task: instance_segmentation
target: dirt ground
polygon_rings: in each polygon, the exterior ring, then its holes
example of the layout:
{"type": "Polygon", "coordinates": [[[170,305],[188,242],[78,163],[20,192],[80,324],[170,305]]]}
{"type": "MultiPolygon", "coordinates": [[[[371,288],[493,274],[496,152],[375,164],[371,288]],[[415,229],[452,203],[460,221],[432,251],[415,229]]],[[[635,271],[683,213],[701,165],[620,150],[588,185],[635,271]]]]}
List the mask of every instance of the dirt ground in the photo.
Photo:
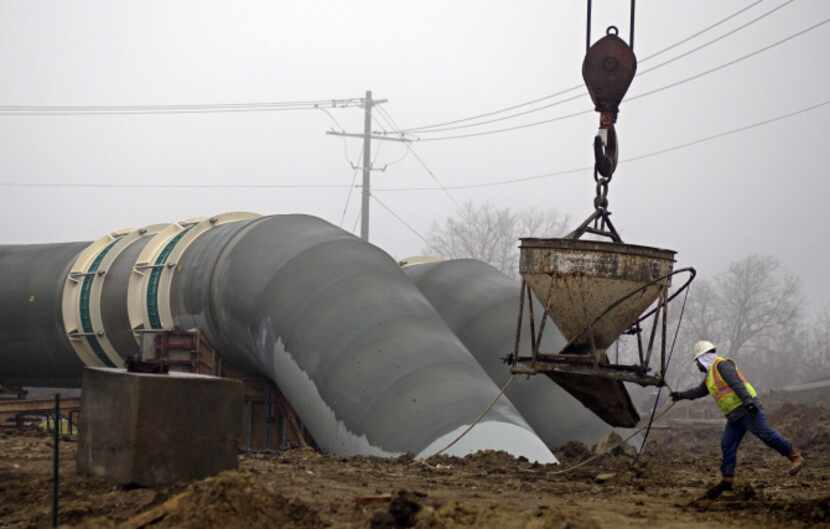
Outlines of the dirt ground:
{"type": "MultiPolygon", "coordinates": [[[[771,422],[802,448],[808,464],[797,478],[786,476],[787,461],[748,437],[739,454],[739,486],[736,494],[713,501],[700,499],[707,487],[717,482],[720,427],[680,427],[653,431],[646,452],[636,466],[627,454],[609,455],[563,476],[555,473],[591,455],[588,448],[572,442],[557,451],[563,465],[537,465],[494,451],[463,458],[439,457],[423,462],[410,459],[338,458],[303,450],[241,456],[240,469],[197,482],[161,488],[123,488],[76,475],[74,467],[75,442],[62,441],[61,523],[74,527],[165,528],[261,528],[366,527],[583,529],[620,528],[830,527],[830,409],[789,404],[768,406],[771,422]]],[[[0,435],[0,528],[48,527],[50,521],[51,447],[48,436],[7,432],[0,435]]]]}

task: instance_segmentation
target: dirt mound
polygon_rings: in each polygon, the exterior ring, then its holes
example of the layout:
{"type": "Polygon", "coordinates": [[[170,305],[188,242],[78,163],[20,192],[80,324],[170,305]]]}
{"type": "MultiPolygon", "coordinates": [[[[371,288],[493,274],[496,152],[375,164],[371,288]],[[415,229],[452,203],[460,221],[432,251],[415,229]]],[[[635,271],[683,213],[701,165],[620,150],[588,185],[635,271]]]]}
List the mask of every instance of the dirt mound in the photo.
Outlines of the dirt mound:
{"type": "Polygon", "coordinates": [[[516,457],[504,451],[498,450],[482,450],[473,454],[462,457],[442,455],[429,457],[425,462],[429,465],[438,468],[463,468],[467,470],[495,474],[500,474],[514,471],[518,468],[543,466],[537,463],[532,463],[525,457],[516,457]]]}
{"type": "Polygon", "coordinates": [[[770,423],[790,437],[795,445],[805,451],[825,451],[830,450],[830,412],[828,408],[788,402],[770,408],[769,413],[770,423]]]}
{"type": "Polygon", "coordinates": [[[465,456],[463,459],[467,465],[482,467],[501,467],[507,465],[514,465],[518,462],[525,463],[529,461],[524,457],[516,457],[504,451],[498,450],[482,450],[473,454],[465,456]]]}
{"type": "Polygon", "coordinates": [[[385,508],[376,512],[372,517],[369,525],[371,529],[446,529],[464,527],[482,527],[548,529],[600,529],[600,525],[588,515],[573,509],[564,509],[542,504],[520,513],[503,511],[495,504],[484,504],[474,501],[455,499],[451,500],[432,498],[422,492],[400,491],[389,502],[385,508]]]}
{"type": "Polygon", "coordinates": [[[698,499],[690,503],[689,507],[698,512],[733,512],[746,511],[757,515],[763,513],[771,520],[782,522],[805,522],[811,525],[830,522],[830,496],[816,499],[798,500],[775,500],[767,498],[762,492],[757,491],[752,487],[748,485],[736,488],[735,492],[716,500],[698,499]]]}
{"type": "MultiPolygon", "coordinates": [[[[713,458],[720,458],[720,440],[726,420],[720,415],[710,418],[689,418],[684,410],[679,410],[676,414],[673,410],[664,422],[670,427],[659,427],[652,431],[648,444],[650,454],[665,452],[685,462],[691,462],[686,456],[691,453],[698,457],[713,458]]],[[[767,397],[762,403],[766,412],[769,424],[790,440],[810,458],[816,455],[830,452],[830,408],[783,401],[767,397]]],[[[746,450],[767,451],[755,437],[748,434],[741,448],[742,454],[746,450]]],[[[701,406],[712,404],[706,400],[701,406]]]]}
{"type": "Polygon", "coordinates": [[[816,500],[798,501],[775,505],[771,505],[769,510],[772,515],[779,512],[783,512],[787,514],[789,518],[806,521],[812,523],[830,523],[830,496],[816,500]]]}
{"type": "MultiPolygon", "coordinates": [[[[334,457],[301,450],[241,455],[240,469],[197,482],[145,489],[125,489],[75,473],[76,443],[62,443],[60,521],[68,526],[91,528],[151,529],[177,527],[232,528],[285,527],[299,529],[315,527],[446,529],[470,528],[485,529],[643,529],[672,526],[687,529],[724,529],[739,526],[796,529],[830,526],[830,454],[811,447],[800,475],[788,476],[789,462],[750,436],[741,449],[737,493],[708,502],[698,501],[719,479],[721,424],[697,426],[667,422],[655,431],[637,465],[629,457],[605,455],[566,473],[561,470],[584,460],[590,451],[579,443],[569,443],[556,452],[563,465],[540,465],[500,452],[485,452],[462,458],[442,456],[425,461],[410,458],[334,457]],[[667,434],[674,442],[660,442],[667,434]]],[[[0,436],[0,528],[48,527],[50,518],[51,448],[49,439],[0,436]]],[[[771,422],[793,437],[825,429],[824,411],[800,407],[777,409],[767,403],[771,422]]],[[[817,448],[822,442],[818,436],[804,441],[817,448]]]]}
{"type": "Polygon", "coordinates": [[[385,529],[406,528],[415,526],[417,519],[417,514],[423,509],[420,500],[425,495],[403,491],[399,491],[397,495],[390,501],[386,510],[376,512],[372,517],[370,525],[372,529],[385,529]]]}
{"type": "Polygon", "coordinates": [[[189,528],[222,527],[226,528],[267,529],[278,527],[289,529],[316,528],[326,525],[315,511],[301,501],[289,499],[275,490],[269,482],[256,479],[251,473],[230,471],[191,485],[182,493],[153,509],[127,521],[122,527],[133,529],[148,527],[159,528],[189,528]]]}
{"type": "Polygon", "coordinates": [[[571,441],[556,449],[554,452],[561,464],[568,465],[578,463],[592,456],[593,454],[591,450],[584,444],[577,441],[571,441]]]}

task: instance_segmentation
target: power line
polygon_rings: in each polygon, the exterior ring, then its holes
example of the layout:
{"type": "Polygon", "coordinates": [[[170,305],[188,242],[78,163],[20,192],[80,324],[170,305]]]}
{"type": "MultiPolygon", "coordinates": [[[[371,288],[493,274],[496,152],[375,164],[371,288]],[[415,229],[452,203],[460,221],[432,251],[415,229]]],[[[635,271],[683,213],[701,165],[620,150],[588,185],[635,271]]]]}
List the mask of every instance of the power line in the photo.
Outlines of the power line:
{"type": "Polygon", "coordinates": [[[360,222],[362,213],[359,209],[356,215],[353,226],[350,232],[354,234],[357,230],[358,223],[360,222]]]}
{"type": "MultiPolygon", "coordinates": [[[[544,101],[582,88],[583,84],[577,84],[550,94],[533,99],[527,101],[469,117],[403,129],[398,128],[398,132],[404,133],[425,132],[425,129],[431,129],[497,115],[506,112],[544,101]]],[[[644,63],[701,35],[713,29],[734,18],[762,2],[764,0],[757,0],[752,3],[732,13],[697,32],[685,38],[671,44],[639,60],[639,64],[644,63]]]]}
{"type": "Polygon", "coordinates": [[[43,188],[118,189],[344,189],[351,186],[343,184],[121,184],[99,183],[43,183],[21,182],[0,182],[0,187],[13,188],[43,188]]]}
{"type": "Polygon", "coordinates": [[[315,110],[319,107],[264,107],[260,108],[252,107],[250,108],[190,110],[172,111],[139,111],[105,112],[91,111],[87,112],[81,111],[0,111],[0,116],[110,116],[155,115],[175,115],[198,114],[219,114],[250,113],[254,112],[259,113],[267,112],[271,113],[282,112],[315,110]]]}
{"type": "MultiPolygon", "coordinates": [[[[397,123],[388,111],[382,106],[378,106],[378,109],[381,115],[381,118],[385,121],[394,129],[399,129],[397,123]]],[[[401,162],[409,156],[413,150],[405,148],[402,155],[398,158],[385,164],[385,167],[389,167],[401,162]]],[[[403,143],[408,145],[408,142],[403,142],[403,143]]]]}
{"type": "MultiPolygon", "coordinates": [[[[373,98],[371,90],[366,90],[362,106],[364,110],[364,126],[362,134],[333,131],[326,132],[327,135],[339,136],[343,138],[350,137],[357,137],[362,139],[363,147],[362,163],[361,208],[361,230],[360,235],[361,239],[368,241],[370,229],[370,211],[371,183],[371,171],[376,170],[372,166],[377,154],[374,159],[371,154],[371,140],[375,137],[372,133],[372,109],[377,106],[389,100],[373,98]]],[[[379,137],[378,139],[403,142],[410,140],[379,137]]]]}
{"type": "Polygon", "coordinates": [[[412,151],[405,148],[402,155],[395,159],[384,164],[385,168],[391,167],[399,163],[408,158],[412,151]]]}
{"type": "Polygon", "coordinates": [[[450,192],[448,188],[442,183],[431,169],[427,165],[423,159],[408,142],[405,146],[408,148],[419,163],[432,178],[444,193],[456,207],[461,207],[460,204],[450,192]]]}
{"type": "MultiPolygon", "coordinates": [[[[329,110],[325,108],[319,108],[332,122],[335,126],[339,128],[341,132],[345,132],[345,131],[341,124],[329,110]]],[[[348,151],[348,145],[347,141],[345,137],[342,138],[343,146],[343,152],[346,162],[350,167],[355,168],[355,163],[351,161],[351,158],[348,151]]]]}
{"type": "MultiPolygon", "coordinates": [[[[830,99],[787,113],[739,127],[673,146],[620,160],[619,164],[628,163],[659,156],[671,152],[683,149],[724,137],[740,133],[800,115],[830,105],[830,99]]],[[[593,165],[548,172],[541,174],[525,177],[475,184],[447,186],[449,190],[454,190],[493,187],[549,178],[556,176],[586,172],[593,170],[593,165]]],[[[383,192],[400,191],[433,191],[442,189],[438,187],[391,187],[376,189],[383,192]]]]}
{"type": "MultiPolygon", "coordinates": [[[[43,188],[98,188],[121,189],[262,189],[344,189],[351,186],[343,184],[189,184],[114,184],[92,183],[32,183],[0,182],[0,187],[43,188]]],[[[717,139],[747,131],[790,118],[830,105],[829,99],[810,106],[784,114],[680,144],[621,160],[619,164],[643,160],[717,139]]],[[[576,173],[593,170],[593,165],[554,171],[526,177],[474,184],[445,186],[450,190],[492,187],[548,178],[555,176],[576,173]]],[[[396,191],[431,191],[442,190],[442,187],[396,187],[376,188],[377,191],[387,192],[396,191]]]]}
{"type": "Polygon", "coordinates": [[[420,131],[415,131],[415,134],[429,134],[476,127],[520,117],[565,104],[572,101],[584,98],[588,92],[583,92],[570,97],[552,102],[542,106],[532,108],[527,110],[488,120],[465,124],[460,124],[452,126],[443,127],[420,131]]]}
{"type": "MultiPolygon", "coordinates": [[[[685,52],[637,73],[638,78],[708,47],[745,29],[768,17],[797,0],[788,0],[783,3],[728,32],[693,48],[685,52]]],[[[429,134],[476,127],[516,118],[565,104],[572,101],[580,99],[589,94],[586,90],[578,94],[542,106],[484,121],[478,121],[474,123],[468,123],[416,131],[421,134],[429,134]]],[[[582,88],[581,84],[574,88],[582,88]]]]}
{"type": "Polygon", "coordinates": [[[382,207],[410,231],[422,240],[426,245],[428,242],[425,237],[424,237],[408,223],[400,216],[396,213],[390,208],[374,194],[369,195],[382,207]]]}
{"type": "Polygon", "coordinates": [[[830,16],[819,22],[775,42],[754,51],[722,64],[699,73],[652,90],[647,91],[628,98],[627,101],[636,100],[660,92],[722,70],[767,51],[816,29],[830,22],[830,16]]]}
{"type": "MultiPolygon", "coordinates": [[[[327,109],[323,107],[313,107],[318,109],[324,113],[333,123],[340,131],[345,131],[345,130],[340,123],[332,113],[327,109]]],[[[345,144],[345,138],[344,141],[345,144]]]]}
{"type": "Polygon", "coordinates": [[[593,113],[595,109],[591,108],[585,110],[559,116],[539,121],[491,130],[471,133],[425,138],[419,138],[415,141],[422,142],[427,142],[468,138],[496,134],[533,127],[539,126],[579,116],[593,113]]]}
{"type": "Polygon", "coordinates": [[[338,99],[331,99],[250,102],[234,103],[192,104],[165,104],[143,105],[0,105],[0,111],[11,111],[15,110],[30,111],[108,111],[179,110],[225,107],[245,107],[260,106],[267,107],[313,105],[330,105],[362,103],[362,98],[346,98],[338,99]]]}
{"type": "Polygon", "coordinates": [[[688,142],[645,154],[624,159],[623,163],[636,161],[661,155],[670,152],[686,148],[713,140],[739,133],[766,125],[812,111],[830,104],[830,99],[808,107],[761,121],[726,131],[688,142]]]}
{"type": "MultiPolygon", "coordinates": [[[[643,92],[627,98],[626,101],[634,101],[678,86],[717,72],[751,58],[814,30],[830,22],[830,18],[826,18],[821,21],[775,42],[712,68],[657,88],[643,92]]],[[[425,138],[419,138],[418,141],[425,142],[468,138],[508,132],[547,124],[578,116],[593,113],[594,109],[584,110],[534,122],[485,131],[471,133],[425,138]]]]}
{"type": "MultiPolygon", "coordinates": [[[[395,132],[401,134],[434,132],[433,129],[479,119],[496,115],[540,102],[581,89],[584,85],[580,84],[566,88],[554,93],[531,100],[493,111],[477,115],[444,122],[436,123],[430,125],[396,130],[395,132]]],[[[538,109],[540,110],[554,105],[547,105],[538,109]]],[[[581,93],[579,97],[583,97],[581,93]]],[[[572,100],[569,97],[568,101],[572,100]]]]}
{"type": "Polygon", "coordinates": [[[351,182],[341,217],[339,225],[342,229],[350,202],[350,200],[354,190],[357,176],[360,170],[360,166],[362,163],[362,153],[359,158],[356,166],[354,167],[351,182]]]}
{"type": "Polygon", "coordinates": [[[757,0],[704,28],[683,39],[665,47],[651,54],[646,56],[639,60],[640,64],[653,58],[679,46],[717,27],[741,14],[750,9],[763,2],[763,0],[757,0]]]}
{"type": "MultiPolygon", "coordinates": [[[[415,158],[422,167],[430,176],[433,180],[443,191],[447,197],[456,207],[460,207],[459,203],[437,176],[426,163],[424,159],[416,152],[409,142],[404,143],[404,145],[415,158]]],[[[381,118],[385,119],[390,126],[395,126],[395,122],[390,113],[381,107],[379,107],[381,116],[381,118]]],[[[384,125],[376,120],[376,123],[382,127],[384,125]]]]}
{"type": "Polygon", "coordinates": [[[313,110],[327,108],[342,108],[353,107],[362,105],[362,98],[297,101],[199,104],[143,105],[42,105],[0,105],[0,115],[121,115],[176,114],[201,113],[267,112],[274,112],[300,110],[313,110]]]}
{"type": "Polygon", "coordinates": [[[681,54],[666,60],[638,73],[637,76],[644,75],[699,51],[728,37],[764,19],[797,0],[788,0],[783,3],[765,12],[758,16],[726,33],[693,48],[681,54]]]}
{"type": "Polygon", "coordinates": [[[393,129],[400,129],[396,121],[391,114],[391,113],[381,106],[382,107],[377,107],[382,116],[393,129]]]}

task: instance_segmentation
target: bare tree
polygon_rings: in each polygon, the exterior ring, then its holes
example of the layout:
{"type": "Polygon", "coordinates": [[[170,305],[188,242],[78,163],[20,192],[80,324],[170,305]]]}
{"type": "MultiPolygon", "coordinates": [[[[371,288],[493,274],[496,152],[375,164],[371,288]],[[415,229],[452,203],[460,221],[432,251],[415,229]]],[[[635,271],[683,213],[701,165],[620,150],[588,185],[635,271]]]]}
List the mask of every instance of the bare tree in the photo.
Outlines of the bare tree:
{"type": "Polygon", "coordinates": [[[669,347],[673,346],[670,369],[672,377],[671,386],[675,388],[681,388],[692,384],[700,375],[693,366],[691,358],[692,349],[695,342],[702,339],[707,339],[717,343],[722,333],[720,317],[721,310],[720,299],[713,282],[706,278],[698,277],[688,294],[685,309],[682,313],[683,318],[680,322],[681,312],[679,306],[680,300],[672,304],[669,311],[670,321],[669,327],[673,330],[669,347]],[[677,332],[677,339],[674,343],[674,332],[677,332]]]}
{"type": "MultiPolygon", "coordinates": [[[[690,295],[677,348],[681,358],[689,358],[692,346],[697,340],[706,339],[717,344],[719,350],[733,358],[745,359],[741,367],[765,388],[774,387],[793,382],[802,375],[798,366],[808,348],[801,309],[802,303],[798,278],[786,272],[774,257],[753,255],[732,263],[726,271],[711,279],[697,279],[690,295]]],[[[694,371],[681,367],[690,365],[682,361],[674,367],[675,385],[686,383],[694,375],[694,371]]]]}
{"type": "Polygon", "coordinates": [[[804,356],[803,361],[799,363],[803,366],[803,373],[801,380],[808,382],[820,379],[830,378],[830,307],[825,307],[815,318],[808,333],[809,343],[804,352],[804,356]]]}
{"type": "Polygon", "coordinates": [[[787,385],[804,381],[810,377],[809,366],[810,335],[808,326],[801,317],[786,327],[782,327],[779,332],[769,335],[763,340],[757,341],[757,346],[753,343],[751,360],[745,363],[746,370],[761,390],[783,387],[787,385]]]}
{"type": "Polygon", "coordinates": [[[704,278],[699,278],[694,285],[694,290],[690,292],[685,311],[683,325],[681,329],[683,341],[687,344],[704,338],[714,340],[722,334],[722,323],[721,319],[722,307],[720,296],[713,282],[704,278]]]}
{"type": "Polygon", "coordinates": [[[487,262],[511,277],[516,277],[518,268],[518,239],[522,237],[531,237],[540,236],[553,237],[563,235],[569,219],[553,210],[528,209],[516,212],[506,208],[498,208],[490,204],[476,205],[471,202],[466,202],[455,217],[450,217],[442,224],[434,223],[428,237],[428,245],[424,252],[436,254],[449,258],[474,258],[487,262]]]}
{"type": "Polygon", "coordinates": [[[732,264],[726,272],[717,278],[716,284],[721,306],[721,321],[724,326],[724,335],[730,354],[737,357],[743,354],[745,346],[750,345],[763,348],[774,336],[787,333],[799,320],[802,303],[798,278],[782,270],[779,261],[772,257],[752,255],[732,264]]]}

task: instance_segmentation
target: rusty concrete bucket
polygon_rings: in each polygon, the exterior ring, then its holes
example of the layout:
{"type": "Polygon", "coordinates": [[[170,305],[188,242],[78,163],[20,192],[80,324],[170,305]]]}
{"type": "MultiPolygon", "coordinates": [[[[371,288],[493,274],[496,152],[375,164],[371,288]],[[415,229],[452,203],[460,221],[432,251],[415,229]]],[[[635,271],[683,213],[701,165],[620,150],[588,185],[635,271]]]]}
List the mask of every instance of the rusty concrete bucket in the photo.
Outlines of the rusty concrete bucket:
{"type": "Polygon", "coordinates": [[[674,263],[675,251],[635,245],[586,240],[554,238],[521,238],[520,273],[569,343],[563,354],[593,354],[596,363],[607,363],[606,351],[622,333],[634,324],[647,308],[655,302],[668,286],[674,263]]]}

